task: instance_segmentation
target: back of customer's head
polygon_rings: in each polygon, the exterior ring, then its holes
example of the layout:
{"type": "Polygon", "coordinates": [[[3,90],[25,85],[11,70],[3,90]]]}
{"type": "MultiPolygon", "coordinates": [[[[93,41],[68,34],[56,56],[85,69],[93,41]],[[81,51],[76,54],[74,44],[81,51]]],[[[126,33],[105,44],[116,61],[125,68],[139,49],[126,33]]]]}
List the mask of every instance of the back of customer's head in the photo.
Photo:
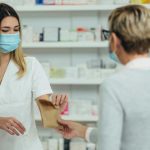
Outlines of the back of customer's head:
{"type": "Polygon", "coordinates": [[[124,49],[128,54],[141,54],[148,53],[150,46],[150,11],[149,9],[144,7],[145,6],[137,5],[130,5],[122,7],[121,7],[114,10],[111,14],[109,18],[109,25],[110,31],[115,33],[118,38],[119,38],[124,49]]]}

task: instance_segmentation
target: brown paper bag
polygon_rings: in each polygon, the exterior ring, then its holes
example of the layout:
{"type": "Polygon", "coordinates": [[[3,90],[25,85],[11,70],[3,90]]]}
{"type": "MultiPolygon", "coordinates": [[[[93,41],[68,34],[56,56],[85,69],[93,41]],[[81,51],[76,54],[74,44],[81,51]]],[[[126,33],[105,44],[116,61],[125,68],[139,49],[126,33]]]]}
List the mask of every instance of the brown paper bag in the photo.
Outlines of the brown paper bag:
{"type": "Polygon", "coordinates": [[[60,127],[60,126],[57,121],[59,117],[59,109],[55,108],[53,104],[49,101],[48,100],[40,99],[41,100],[37,100],[37,104],[39,108],[42,120],[43,126],[43,127],[48,128],[56,128],[60,127]]]}

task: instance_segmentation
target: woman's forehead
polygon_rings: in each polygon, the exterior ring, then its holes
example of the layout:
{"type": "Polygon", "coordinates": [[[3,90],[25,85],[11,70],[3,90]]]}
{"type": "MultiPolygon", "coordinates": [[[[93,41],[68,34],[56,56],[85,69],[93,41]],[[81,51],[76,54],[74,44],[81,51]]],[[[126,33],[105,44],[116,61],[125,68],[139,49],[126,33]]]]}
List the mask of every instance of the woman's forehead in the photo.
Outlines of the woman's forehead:
{"type": "Polygon", "coordinates": [[[7,16],[9,17],[6,17],[2,20],[0,24],[1,24],[1,27],[6,26],[18,26],[19,24],[19,23],[16,17],[11,16],[7,16]]]}

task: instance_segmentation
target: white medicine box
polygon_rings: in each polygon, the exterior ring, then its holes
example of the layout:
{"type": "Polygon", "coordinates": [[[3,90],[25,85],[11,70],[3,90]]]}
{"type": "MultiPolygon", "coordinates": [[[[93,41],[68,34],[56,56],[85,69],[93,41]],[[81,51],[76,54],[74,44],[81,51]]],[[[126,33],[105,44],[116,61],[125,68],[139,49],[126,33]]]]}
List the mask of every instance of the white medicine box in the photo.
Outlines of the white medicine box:
{"type": "Polygon", "coordinates": [[[58,28],[56,27],[44,27],[44,41],[47,42],[58,42],[58,28]]]}

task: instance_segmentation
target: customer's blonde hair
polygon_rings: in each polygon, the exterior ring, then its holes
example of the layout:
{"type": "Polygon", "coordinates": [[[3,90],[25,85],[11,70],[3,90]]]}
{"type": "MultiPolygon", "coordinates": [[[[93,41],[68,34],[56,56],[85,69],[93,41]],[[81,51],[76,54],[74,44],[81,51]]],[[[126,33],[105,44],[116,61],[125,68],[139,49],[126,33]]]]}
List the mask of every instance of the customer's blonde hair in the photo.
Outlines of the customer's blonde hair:
{"type": "MultiPolygon", "coordinates": [[[[24,57],[23,51],[22,48],[21,43],[20,43],[18,48],[14,51],[10,53],[11,57],[18,67],[18,69],[19,69],[17,73],[19,78],[23,77],[23,76],[26,72],[26,63],[24,57]]],[[[20,39],[21,37],[21,25],[19,17],[16,11],[10,6],[6,4],[2,3],[0,3],[0,24],[4,18],[10,16],[15,17],[18,21],[20,28],[19,30],[20,34],[20,39]]]]}
{"type": "Polygon", "coordinates": [[[148,52],[150,47],[150,10],[147,8],[143,6],[139,5],[129,5],[127,6],[121,7],[114,10],[111,14],[109,18],[109,25],[110,31],[115,33],[120,40],[122,45],[127,53],[132,53],[143,54],[148,52]]]}

